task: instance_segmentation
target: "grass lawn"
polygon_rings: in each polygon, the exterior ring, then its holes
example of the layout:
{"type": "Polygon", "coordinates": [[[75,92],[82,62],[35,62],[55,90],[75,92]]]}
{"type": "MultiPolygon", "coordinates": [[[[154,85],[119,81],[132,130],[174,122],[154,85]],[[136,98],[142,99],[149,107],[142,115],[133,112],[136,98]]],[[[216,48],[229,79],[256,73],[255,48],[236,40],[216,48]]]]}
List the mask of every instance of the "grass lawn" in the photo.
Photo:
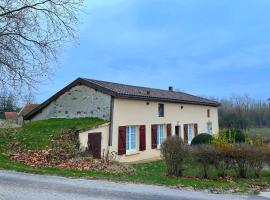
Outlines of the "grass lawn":
{"type": "Polygon", "coordinates": [[[39,121],[35,121],[31,123],[25,125],[22,129],[18,129],[18,131],[16,135],[16,139],[24,145],[25,145],[27,149],[36,150],[41,150],[45,148],[45,147],[49,145],[49,140],[51,137],[58,136],[64,132],[72,128],[82,131],[88,128],[94,127],[103,123],[104,123],[104,121],[99,119],[87,118],[82,118],[78,119],[51,119],[39,121]]]}
{"type": "Polygon", "coordinates": [[[264,137],[270,137],[270,128],[252,128],[249,130],[249,134],[254,135],[256,135],[264,137]]]}
{"type": "MultiPolygon", "coordinates": [[[[25,145],[29,149],[43,149],[49,145],[49,138],[60,135],[65,130],[72,128],[82,130],[104,123],[104,121],[96,119],[74,119],[70,120],[62,119],[49,119],[51,120],[37,121],[27,125],[20,129],[0,129],[0,169],[6,169],[32,173],[54,175],[69,177],[79,177],[103,179],[118,181],[126,181],[150,184],[154,184],[170,186],[191,186],[198,189],[221,188],[225,190],[232,188],[237,189],[238,192],[246,192],[251,185],[270,185],[270,172],[263,171],[261,178],[238,179],[236,178],[221,179],[217,178],[217,174],[213,166],[209,171],[210,173],[211,179],[200,179],[199,176],[201,168],[198,164],[188,160],[185,165],[184,177],[179,178],[175,177],[170,177],[165,175],[166,169],[163,161],[158,161],[146,163],[132,164],[135,170],[135,172],[131,174],[115,175],[115,174],[100,172],[93,170],[89,171],[85,170],[61,169],[55,168],[34,168],[30,166],[10,160],[6,154],[6,145],[13,140],[16,140],[25,145]]],[[[234,171],[229,172],[230,176],[235,176],[234,171]]]]}
{"type": "Polygon", "coordinates": [[[250,128],[248,132],[248,134],[252,137],[257,137],[261,138],[265,141],[270,144],[270,128],[250,128]]]}
{"type": "Polygon", "coordinates": [[[5,169],[38,174],[57,175],[67,177],[74,177],[79,178],[79,177],[99,179],[105,179],[115,181],[125,181],[138,183],[153,184],[171,186],[187,187],[191,186],[196,189],[202,189],[217,188],[225,191],[233,188],[238,192],[247,192],[250,185],[270,185],[270,172],[263,172],[261,178],[255,179],[256,178],[248,179],[220,179],[214,178],[215,174],[214,170],[212,170],[213,179],[204,179],[189,177],[189,175],[199,175],[200,168],[191,162],[186,164],[187,169],[184,173],[184,177],[179,178],[175,177],[169,177],[165,175],[165,164],[161,161],[157,161],[148,163],[134,164],[135,172],[131,174],[118,175],[107,173],[103,173],[92,170],[93,171],[85,171],[69,169],[45,168],[35,168],[19,163],[12,161],[5,156],[0,156],[0,168],[5,169]]]}

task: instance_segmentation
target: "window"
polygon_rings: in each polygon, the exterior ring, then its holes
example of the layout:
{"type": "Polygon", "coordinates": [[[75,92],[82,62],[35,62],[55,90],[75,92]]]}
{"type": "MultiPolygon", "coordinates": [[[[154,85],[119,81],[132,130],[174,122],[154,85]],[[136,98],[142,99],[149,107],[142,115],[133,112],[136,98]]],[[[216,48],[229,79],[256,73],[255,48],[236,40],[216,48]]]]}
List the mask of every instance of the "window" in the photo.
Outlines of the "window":
{"type": "Polygon", "coordinates": [[[158,104],[158,111],[159,117],[164,117],[164,104],[158,104]]]}
{"type": "Polygon", "coordinates": [[[193,130],[194,132],[193,124],[188,124],[188,142],[190,145],[193,137],[193,130]]]}
{"type": "Polygon", "coordinates": [[[210,109],[207,109],[207,117],[210,118],[210,109]]]}
{"type": "Polygon", "coordinates": [[[164,136],[164,125],[157,125],[157,145],[159,148],[162,142],[163,142],[164,136]]]}
{"type": "Polygon", "coordinates": [[[212,122],[208,122],[207,125],[207,132],[208,134],[212,134],[212,122]]]}
{"type": "Polygon", "coordinates": [[[126,129],[126,151],[129,152],[136,151],[136,126],[127,126],[126,129]]]}

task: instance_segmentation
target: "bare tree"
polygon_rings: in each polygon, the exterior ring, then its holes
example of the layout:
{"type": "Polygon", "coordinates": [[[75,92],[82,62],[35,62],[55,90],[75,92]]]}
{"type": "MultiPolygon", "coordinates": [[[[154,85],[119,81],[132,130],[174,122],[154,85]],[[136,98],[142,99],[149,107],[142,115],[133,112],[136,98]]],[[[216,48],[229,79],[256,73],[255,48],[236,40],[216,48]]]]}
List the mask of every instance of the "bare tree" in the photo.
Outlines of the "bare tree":
{"type": "Polygon", "coordinates": [[[22,103],[25,104],[33,104],[37,102],[36,99],[36,98],[32,90],[30,90],[24,95],[23,95],[22,99],[22,103]]]}
{"type": "Polygon", "coordinates": [[[7,111],[17,111],[18,109],[18,101],[17,97],[13,94],[12,93],[8,93],[5,91],[1,91],[0,94],[0,113],[7,111]]]}
{"type": "Polygon", "coordinates": [[[250,127],[270,127],[270,111],[268,107],[267,102],[253,99],[246,95],[234,95],[227,99],[220,99],[221,105],[219,108],[219,122],[221,128],[234,128],[247,129],[250,127]]]}
{"type": "Polygon", "coordinates": [[[49,66],[52,62],[56,61],[59,49],[66,42],[74,38],[78,21],[78,14],[84,0],[1,0],[0,3],[0,87],[7,87],[18,90],[24,87],[33,87],[49,76],[51,71],[49,66]]]}

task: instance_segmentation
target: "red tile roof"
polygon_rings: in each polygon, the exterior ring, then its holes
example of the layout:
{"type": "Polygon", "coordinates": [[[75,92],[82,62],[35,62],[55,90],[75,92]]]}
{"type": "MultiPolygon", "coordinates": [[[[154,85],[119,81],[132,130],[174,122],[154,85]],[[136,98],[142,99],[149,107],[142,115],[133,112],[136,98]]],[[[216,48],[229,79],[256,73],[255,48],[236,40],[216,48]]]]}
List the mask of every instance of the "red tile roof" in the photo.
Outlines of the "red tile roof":
{"type": "Polygon", "coordinates": [[[220,105],[219,102],[185,93],[176,91],[171,91],[152,88],[142,87],[110,82],[91,79],[83,78],[78,78],[48,99],[37,107],[25,115],[25,119],[31,119],[36,113],[44,108],[61,95],[63,94],[71,88],[77,85],[83,84],[84,85],[102,92],[117,98],[122,98],[143,100],[150,101],[166,102],[181,103],[199,105],[213,106],[216,107],[220,105]]]}
{"type": "Polygon", "coordinates": [[[23,108],[21,110],[18,115],[21,116],[23,116],[32,110],[40,104],[25,104],[23,108]]]}
{"type": "Polygon", "coordinates": [[[16,112],[5,112],[4,115],[5,115],[5,119],[8,120],[17,120],[18,118],[18,113],[16,112]]]}

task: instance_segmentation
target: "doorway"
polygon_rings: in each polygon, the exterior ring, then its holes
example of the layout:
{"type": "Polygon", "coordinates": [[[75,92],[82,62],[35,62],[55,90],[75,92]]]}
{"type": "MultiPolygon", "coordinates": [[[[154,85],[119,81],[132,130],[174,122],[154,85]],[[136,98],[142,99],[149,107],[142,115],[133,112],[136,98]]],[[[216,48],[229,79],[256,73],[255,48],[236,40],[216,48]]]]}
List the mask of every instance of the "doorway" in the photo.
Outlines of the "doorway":
{"type": "Polygon", "coordinates": [[[93,157],[93,158],[98,159],[102,158],[101,157],[101,133],[99,132],[97,133],[89,133],[88,136],[88,149],[91,153],[93,157]]]}
{"type": "Polygon", "coordinates": [[[179,137],[180,137],[180,125],[176,125],[175,128],[175,135],[179,137]]]}

